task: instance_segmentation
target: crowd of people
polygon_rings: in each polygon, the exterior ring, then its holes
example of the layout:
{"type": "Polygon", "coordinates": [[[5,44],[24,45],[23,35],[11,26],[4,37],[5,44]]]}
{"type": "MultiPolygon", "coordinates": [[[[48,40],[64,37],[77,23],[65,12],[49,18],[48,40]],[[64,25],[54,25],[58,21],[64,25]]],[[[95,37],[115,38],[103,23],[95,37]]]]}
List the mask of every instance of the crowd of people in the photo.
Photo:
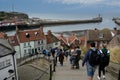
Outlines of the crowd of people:
{"type": "Polygon", "coordinates": [[[93,80],[93,77],[97,67],[98,67],[98,77],[97,75],[98,80],[101,80],[102,78],[105,79],[105,67],[109,65],[110,56],[110,52],[107,48],[107,45],[105,44],[102,45],[102,49],[98,49],[94,46],[96,45],[93,41],[90,45],[90,47],[83,58],[82,60],[81,57],[81,53],[82,51],[79,46],[76,47],[71,49],[67,49],[66,51],[66,49],[55,47],[57,48],[51,48],[51,50],[43,50],[43,54],[49,56],[49,57],[52,56],[55,60],[57,66],[58,60],[61,66],[63,66],[63,64],[65,60],[64,60],[66,56],[66,60],[68,60],[68,56],[69,56],[69,60],[71,65],[71,69],[79,69],[80,67],[80,58],[82,61],[82,66],[83,68],[86,63],[87,74],[88,76],[88,80],[93,80]]]}

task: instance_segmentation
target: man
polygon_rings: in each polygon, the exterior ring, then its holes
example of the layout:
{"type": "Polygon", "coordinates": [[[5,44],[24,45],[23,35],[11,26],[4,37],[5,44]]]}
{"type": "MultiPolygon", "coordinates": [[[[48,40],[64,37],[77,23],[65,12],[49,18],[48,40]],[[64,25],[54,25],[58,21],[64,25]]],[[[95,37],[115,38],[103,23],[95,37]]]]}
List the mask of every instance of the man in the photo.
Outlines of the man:
{"type": "Polygon", "coordinates": [[[99,50],[98,51],[95,47],[95,43],[93,41],[90,45],[91,47],[90,48],[85,55],[85,56],[83,60],[82,65],[83,67],[86,62],[87,73],[88,77],[88,80],[93,80],[93,78],[97,65],[99,62],[98,63],[99,59],[99,53],[100,55],[99,50]],[[93,60],[97,59],[96,60],[96,61],[93,60]],[[95,58],[92,58],[93,57],[95,58]]]}

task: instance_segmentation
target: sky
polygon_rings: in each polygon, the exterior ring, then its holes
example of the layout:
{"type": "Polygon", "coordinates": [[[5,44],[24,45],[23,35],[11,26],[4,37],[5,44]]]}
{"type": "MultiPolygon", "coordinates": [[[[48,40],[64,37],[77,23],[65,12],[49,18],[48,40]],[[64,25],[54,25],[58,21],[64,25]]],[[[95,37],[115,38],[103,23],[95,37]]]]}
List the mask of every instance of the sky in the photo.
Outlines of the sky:
{"type": "Polygon", "coordinates": [[[10,12],[12,11],[25,13],[29,15],[29,17],[36,17],[48,19],[73,19],[88,18],[92,16],[98,16],[98,14],[101,14],[103,16],[110,16],[111,18],[114,17],[120,17],[120,0],[0,0],[0,11],[5,11],[10,12]]]}

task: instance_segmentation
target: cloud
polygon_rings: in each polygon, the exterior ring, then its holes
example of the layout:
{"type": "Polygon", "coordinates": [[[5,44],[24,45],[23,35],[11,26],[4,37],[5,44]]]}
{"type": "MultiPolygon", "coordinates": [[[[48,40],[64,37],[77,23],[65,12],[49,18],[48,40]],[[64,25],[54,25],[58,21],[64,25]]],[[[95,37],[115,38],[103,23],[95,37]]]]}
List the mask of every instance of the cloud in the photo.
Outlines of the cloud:
{"type": "Polygon", "coordinates": [[[119,6],[120,8],[120,1],[118,0],[114,0],[112,1],[108,1],[104,4],[111,6],[119,6]]]}
{"type": "Polygon", "coordinates": [[[82,3],[87,4],[92,4],[99,3],[104,1],[106,0],[49,0],[49,2],[60,2],[64,4],[82,4],[80,3],[84,4],[82,3]]]}
{"type": "Polygon", "coordinates": [[[103,5],[114,6],[120,6],[120,0],[46,0],[49,2],[58,2],[64,4],[69,4],[67,5],[74,4],[87,4],[85,5],[92,4],[90,5],[97,4],[103,4],[101,5],[105,4],[103,5]]]}

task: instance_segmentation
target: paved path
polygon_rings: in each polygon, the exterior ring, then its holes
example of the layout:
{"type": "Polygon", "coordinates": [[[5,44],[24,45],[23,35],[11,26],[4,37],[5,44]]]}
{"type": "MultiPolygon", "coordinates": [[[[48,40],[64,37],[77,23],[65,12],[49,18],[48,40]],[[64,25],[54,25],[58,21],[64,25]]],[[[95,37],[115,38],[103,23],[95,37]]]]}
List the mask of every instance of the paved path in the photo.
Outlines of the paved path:
{"type": "MultiPolygon", "coordinates": [[[[61,67],[59,63],[58,62],[56,68],[56,72],[53,73],[53,75],[52,80],[87,80],[86,70],[86,66],[83,67],[82,68],[80,63],[80,68],[79,70],[77,69],[73,69],[75,70],[70,69],[70,65],[69,60],[65,60],[67,61],[64,61],[64,65],[62,66],[61,67]]],[[[106,73],[106,80],[114,80],[111,76],[110,74],[106,73]]],[[[97,69],[94,77],[94,80],[98,80],[97,77],[97,69]]],[[[81,64],[82,61],[80,61],[81,64]]]]}

